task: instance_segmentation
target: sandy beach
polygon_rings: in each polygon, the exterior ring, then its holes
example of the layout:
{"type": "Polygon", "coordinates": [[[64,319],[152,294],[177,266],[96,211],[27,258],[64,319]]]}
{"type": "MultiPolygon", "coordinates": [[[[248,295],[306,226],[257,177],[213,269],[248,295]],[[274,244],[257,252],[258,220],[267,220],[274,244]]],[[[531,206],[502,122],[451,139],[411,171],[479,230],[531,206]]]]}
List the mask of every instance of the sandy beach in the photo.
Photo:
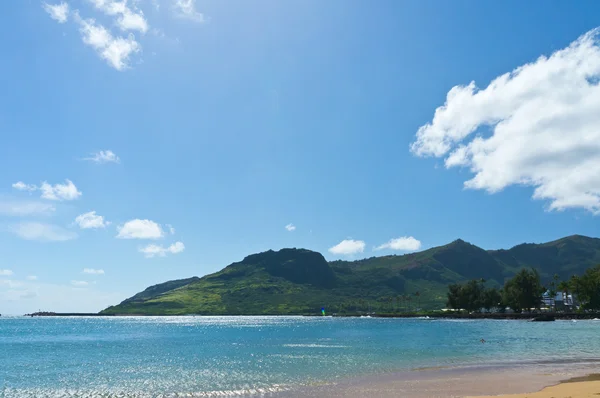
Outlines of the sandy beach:
{"type": "Polygon", "coordinates": [[[588,375],[597,370],[597,366],[590,364],[573,365],[565,367],[554,364],[532,366],[475,368],[436,368],[397,373],[348,381],[322,386],[317,386],[299,391],[285,393],[281,396],[297,398],[303,397],[358,398],[384,398],[401,397],[405,398],[460,397],[478,398],[499,396],[515,398],[561,398],[596,397],[600,396],[600,378],[597,374],[588,375]]]}
{"type": "MultiPolygon", "coordinates": [[[[538,392],[530,393],[517,394],[501,395],[505,398],[590,398],[600,396],[600,374],[593,374],[586,376],[573,378],[557,385],[547,387],[538,392]]],[[[482,396],[480,397],[472,397],[475,398],[489,398],[482,396]]]]}

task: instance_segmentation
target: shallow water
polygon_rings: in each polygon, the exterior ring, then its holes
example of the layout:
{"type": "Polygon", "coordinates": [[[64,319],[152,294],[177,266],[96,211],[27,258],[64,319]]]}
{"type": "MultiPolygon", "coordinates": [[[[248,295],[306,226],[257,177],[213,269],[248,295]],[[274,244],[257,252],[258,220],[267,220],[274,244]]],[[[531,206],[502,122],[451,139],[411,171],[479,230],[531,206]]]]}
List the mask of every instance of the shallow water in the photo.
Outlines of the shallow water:
{"type": "Polygon", "coordinates": [[[140,397],[171,396],[222,396],[261,395],[365,375],[378,375],[417,368],[560,361],[567,362],[594,361],[600,355],[600,322],[589,321],[536,323],[519,321],[475,320],[449,320],[301,317],[198,317],[4,318],[0,320],[0,396],[140,397]]]}

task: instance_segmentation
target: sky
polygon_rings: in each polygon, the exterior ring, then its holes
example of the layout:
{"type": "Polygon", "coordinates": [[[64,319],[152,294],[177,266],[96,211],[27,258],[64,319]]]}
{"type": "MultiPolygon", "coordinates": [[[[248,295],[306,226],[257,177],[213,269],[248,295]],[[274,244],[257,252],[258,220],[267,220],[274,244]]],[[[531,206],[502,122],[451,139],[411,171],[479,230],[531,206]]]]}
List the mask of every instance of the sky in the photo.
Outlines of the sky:
{"type": "Polygon", "coordinates": [[[600,208],[600,16],[598,2],[520,1],[476,2],[306,0],[238,2],[210,0],[20,0],[7,3],[0,14],[0,34],[2,38],[0,118],[0,314],[21,314],[38,310],[94,312],[115,304],[151,285],[173,279],[206,275],[255,252],[297,246],[321,252],[329,261],[405,253],[445,244],[459,238],[487,249],[508,248],[523,242],[544,242],[575,234],[597,237],[600,208]]]}

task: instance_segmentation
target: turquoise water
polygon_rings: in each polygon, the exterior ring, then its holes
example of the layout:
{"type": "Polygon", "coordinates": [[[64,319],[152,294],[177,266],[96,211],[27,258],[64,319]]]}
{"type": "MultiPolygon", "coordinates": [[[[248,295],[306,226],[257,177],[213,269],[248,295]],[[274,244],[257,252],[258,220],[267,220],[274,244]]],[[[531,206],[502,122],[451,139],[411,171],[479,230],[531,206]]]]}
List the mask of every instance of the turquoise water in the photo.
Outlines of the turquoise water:
{"type": "Polygon", "coordinates": [[[595,360],[600,356],[600,322],[591,321],[542,323],[485,320],[471,321],[410,319],[277,317],[135,317],[91,318],[0,318],[0,396],[31,397],[48,396],[97,397],[125,396],[131,397],[180,396],[235,396],[284,390],[366,374],[378,374],[422,367],[497,364],[532,361],[595,360]]]}

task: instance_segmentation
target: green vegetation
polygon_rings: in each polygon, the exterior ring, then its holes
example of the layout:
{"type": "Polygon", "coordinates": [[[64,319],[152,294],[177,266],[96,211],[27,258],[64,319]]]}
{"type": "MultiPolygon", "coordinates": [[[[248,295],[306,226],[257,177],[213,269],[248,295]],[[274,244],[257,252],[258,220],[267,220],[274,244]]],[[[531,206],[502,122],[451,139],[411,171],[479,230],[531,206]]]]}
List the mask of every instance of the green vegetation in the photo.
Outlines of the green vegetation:
{"type": "Polygon", "coordinates": [[[600,264],[594,267],[587,269],[583,275],[579,276],[573,276],[568,284],[561,286],[566,289],[570,289],[577,297],[583,309],[588,310],[600,310],[600,264]]]}
{"type": "Polygon", "coordinates": [[[199,278],[173,281],[151,287],[115,306],[107,308],[104,314],[318,314],[323,305],[328,313],[397,313],[440,309],[446,304],[448,285],[462,283],[470,279],[485,279],[485,283],[477,282],[477,289],[482,289],[479,304],[485,308],[497,300],[498,289],[504,286],[506,280],[516,275],[524,268],[535,268],[543,282],[548,284],[555,274],[562,279],[568,279],[574,274],[583,274],[588,267],[600,262],[600,239],[572,236],[548,243],[519,245],[509,250],[487,251],[461,240],[417,253],[376,257],[355,261],[339,261],[327,262],[321,254],[303,249],[284,249],[251,255],[239,262],[231,264],[219,272],[199,278]]]}
{"type": "Polygon", "coordinates": [[[538,271],[534,269],[529,270],[523,269],[505,284],[502,294],[504,304],[511,308],[516,312],[521,312],[524,310],[539,309],[541,302],[541,296],[546,290],[541,283],[538,271]]]}

